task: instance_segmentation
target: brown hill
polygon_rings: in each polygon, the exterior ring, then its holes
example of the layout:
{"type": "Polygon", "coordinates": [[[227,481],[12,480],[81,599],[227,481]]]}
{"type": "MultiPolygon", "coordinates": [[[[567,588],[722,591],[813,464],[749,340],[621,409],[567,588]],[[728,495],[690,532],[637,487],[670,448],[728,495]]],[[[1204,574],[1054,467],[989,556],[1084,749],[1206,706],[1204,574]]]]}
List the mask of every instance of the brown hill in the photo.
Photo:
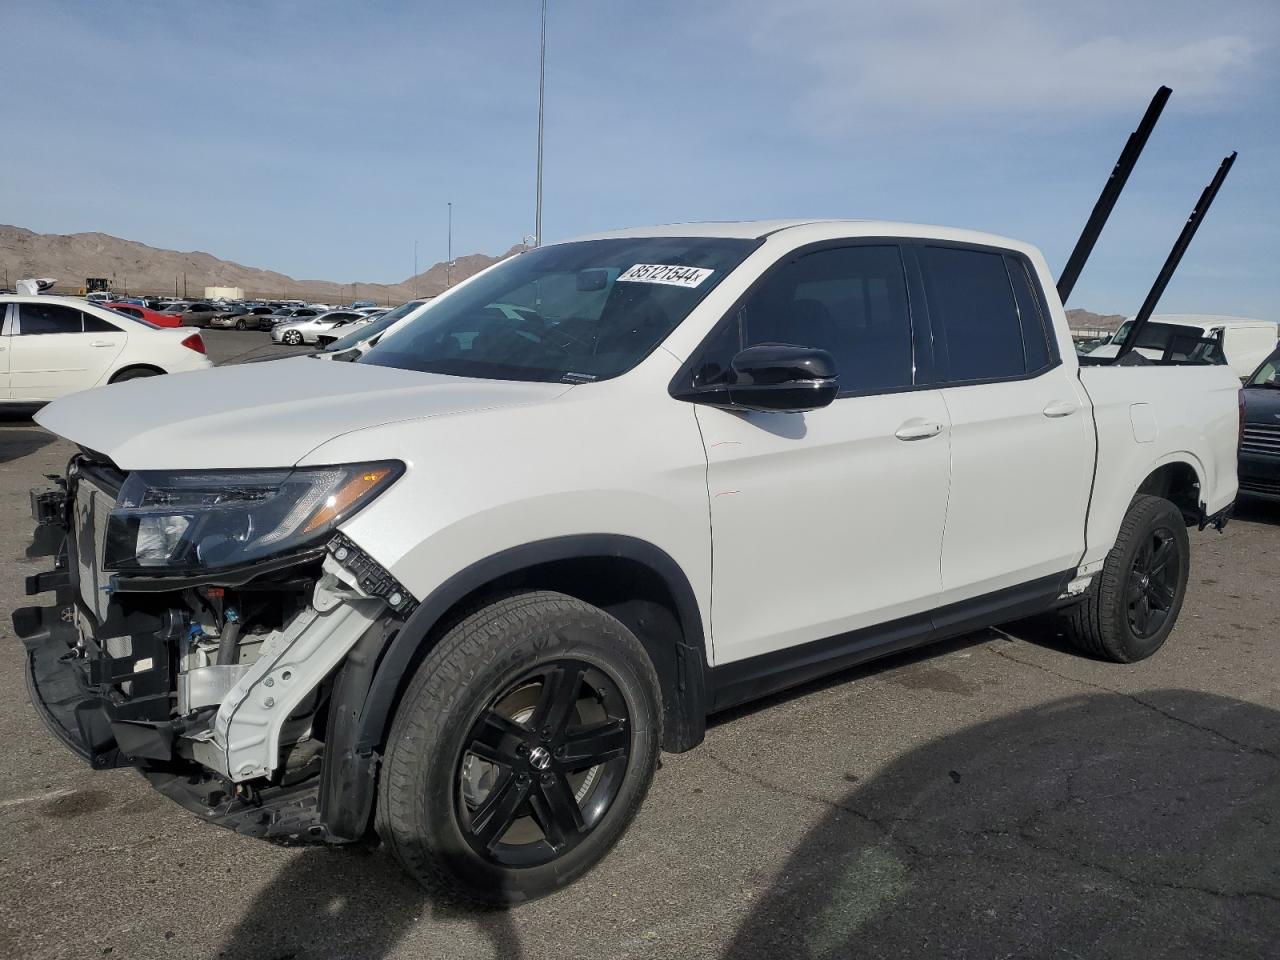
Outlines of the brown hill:
{"type": "Polygon", "coordinates": [[[1122,315],[1106,315],[1094,313],[1083,309],[1073,308],[1065,311],[1070,328],[1074,330],[1107,331],[1115,331],[1126,318],[1122,315]]]}
{"type": "MultiPolygon", "coordinates": [[[[442,261],[398,284],[342,283],[319,280],[298,280],[280,273],[246,266],[202,252],[183,252],[161,249],[101,233],[39,234],[16,226],[0,225],[0,277],[6,276],[8,288],[24,277],[56,277],[59,281],[53,292],[76,293],[89,277],[108,277],[115,292],[139,295],[178,295],[203,296],[205,286],[239,287],[251,298],[343,302],[358,298],[393,304],[419,296],[435,295],[445,288],[447,271],[455,284],[502,258],[479,254],[455,258],[451,272],[442,261]]],[[[523,248],[516,246],[501,257],[523,248]]]]}

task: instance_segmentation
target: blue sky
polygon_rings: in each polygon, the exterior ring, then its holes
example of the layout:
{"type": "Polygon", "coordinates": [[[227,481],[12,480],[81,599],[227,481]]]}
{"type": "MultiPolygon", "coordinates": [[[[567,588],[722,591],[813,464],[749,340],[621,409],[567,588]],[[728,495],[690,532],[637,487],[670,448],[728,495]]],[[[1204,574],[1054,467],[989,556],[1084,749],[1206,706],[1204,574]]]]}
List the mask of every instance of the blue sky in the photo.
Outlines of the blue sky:
{"type": "MultiPolygon", "coordinates": [[[[1055,269],[1062,263],[1122,145],[1159,82],[1175,94],[1070,304],[1108,312],[1136,309],[1199,192],[1224,154],[1238,148],[1241,157],[1159,309],[1280,316],[1280,3],[1188,0],[1021,2],[1017,0],[698,0],[550,0],[543,239],[551,241],[598,229],[675,220],[844,216],[932,222],[994,231],[1038,243],[1055,269]]],[[[446,202],[454,202],[454,253],[501,252],[534,230],[538,2],[239,2],[2,0],[6,116],[0,220],[43,232],[101,231],[163,247],[198,250],[302,278],[394,282],[411,274],[415,239],[422,267],[445,256],[446,202]]]]}

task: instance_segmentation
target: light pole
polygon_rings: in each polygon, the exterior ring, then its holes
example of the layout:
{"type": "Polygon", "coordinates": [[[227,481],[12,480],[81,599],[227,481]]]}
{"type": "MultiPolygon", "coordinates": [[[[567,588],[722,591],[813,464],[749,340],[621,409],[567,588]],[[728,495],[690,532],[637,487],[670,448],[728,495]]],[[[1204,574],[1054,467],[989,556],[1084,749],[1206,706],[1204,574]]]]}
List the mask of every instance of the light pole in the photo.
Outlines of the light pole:
{"type": "Polygon", "coordinates": [[[535,247],[540,246],[542,230],[542,197],[543,167],[544,119],[546,32],[547,0],[542,0],[540,42],[540,62],[539,85],[537,163],[536,186],[535,247]]]}
{"type": "Polygon", "coordinates": [[[416,293],[418,272],[418,240],[415,238],[414,245],[414,265],[411,283],[410,285],[412,290],[416,293]]]}
{"type": "Polygon", "coordinates": [[[448,202],[447,250],[446,267],[446,288],[451,287],[451,270],[453,265],[452,252],[452,203],[448,202]]]}

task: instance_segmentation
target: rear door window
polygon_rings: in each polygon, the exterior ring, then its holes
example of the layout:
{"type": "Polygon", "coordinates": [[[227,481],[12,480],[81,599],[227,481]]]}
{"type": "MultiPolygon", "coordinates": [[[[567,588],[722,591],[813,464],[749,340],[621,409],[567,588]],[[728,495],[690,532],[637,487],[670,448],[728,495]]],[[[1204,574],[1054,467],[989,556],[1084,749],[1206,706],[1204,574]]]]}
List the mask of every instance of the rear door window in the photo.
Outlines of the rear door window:
{"type": "Polygon", "coordinates": [[[120,328],[101,318],[95,315],[83,313],[83,328],[84,332],[119,332],[120,328]]]}
{"type": "MultiPolygon", "coordinates": [[[[1029,348],[1024,342],[1023,320],[1004,256],[999,252],[928,244],[918,247],[936,347],[940,347],[948,382],[966,382],[1008,379],[1027,375],[1030,358],[1032,371],[1043,366],[1048,345],[1042,332],[1029,348]]],[[[1028,326],[1035,332],[1028,315],[1028,326]]]]}
{"type": "Polygon", "coordinates": [[[1028,373],[1034,374],[1050,366],[1059,358],[1052,337],[1051,325],[1042,295],[1025,262],[1017,257],[1005,255],[1005,264],[1013,289],[1019,317],[1023,341],[1026,369],[1028,373]]]}
{"type": "Polygon", "coordinates": [[[20,307],[20,335],[37,335],[83,333],[82,311],[59,304],[48,304],[22,303],[20,307]]]}

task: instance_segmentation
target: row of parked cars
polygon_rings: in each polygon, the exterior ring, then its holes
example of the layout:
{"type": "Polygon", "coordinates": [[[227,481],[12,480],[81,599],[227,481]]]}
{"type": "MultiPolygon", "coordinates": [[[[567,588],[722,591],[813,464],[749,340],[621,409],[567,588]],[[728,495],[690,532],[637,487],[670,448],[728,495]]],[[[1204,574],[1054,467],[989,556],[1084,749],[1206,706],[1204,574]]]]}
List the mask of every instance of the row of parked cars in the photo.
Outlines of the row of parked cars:
{"type": "Polygon", "coordinates": [[[290,323],[304,324],[306,328],[301,334],[276,341],[293,344],[316,343],[316,332],[341,323],[356,322],[385,312],[370,301],[358,301],[350,307],[336,309],[322,303],[303,304],[297,301],[282,302],[177,300],[170,298],[94,298],[89,301],[162,327],[187,326],[205,328],[273,330],[277,326],[290,323]]]}

